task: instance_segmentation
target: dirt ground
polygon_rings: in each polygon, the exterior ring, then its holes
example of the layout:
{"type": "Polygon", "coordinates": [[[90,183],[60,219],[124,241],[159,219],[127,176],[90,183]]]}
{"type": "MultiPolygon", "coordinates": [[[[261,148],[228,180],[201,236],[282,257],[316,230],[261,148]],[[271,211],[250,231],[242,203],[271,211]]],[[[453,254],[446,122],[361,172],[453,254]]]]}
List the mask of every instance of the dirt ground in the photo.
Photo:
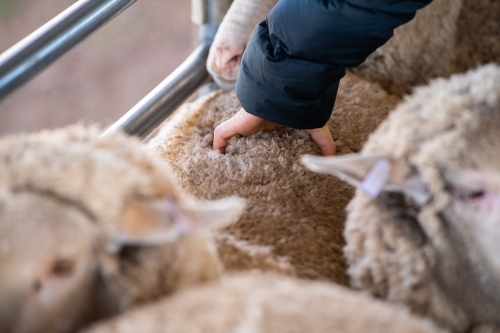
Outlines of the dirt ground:
{"type": "MultiPolygon", "coordinates": [[[[69,52],[37,77],[0,102],[0,135],[22,132],[29,132],[45,128],[54,128],[77,122],[94,123],[109,125],[118,119],[179,65],[196,46],[197,29],[190,21],[190,0],[139,0],[113,21],[69,52]]],[[[1,53],[75,2],[74,0],[0,0],[0,51],[1,53]]]]}

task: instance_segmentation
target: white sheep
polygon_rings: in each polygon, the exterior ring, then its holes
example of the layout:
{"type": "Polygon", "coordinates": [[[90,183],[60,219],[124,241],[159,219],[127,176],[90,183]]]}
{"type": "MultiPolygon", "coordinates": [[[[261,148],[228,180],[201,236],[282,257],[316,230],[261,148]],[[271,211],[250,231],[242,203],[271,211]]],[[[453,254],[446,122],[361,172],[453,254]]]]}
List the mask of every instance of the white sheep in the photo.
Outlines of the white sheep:
{"type": "Polygon", "coordinates": [[[463,75],[455,75],[449,80],[440,79],[425,87],[417,89],[414,95],[406,99],[372,135],[359,155],[329,158],[306,157],[303,162],[314,170],[335,174],[360,188],[349,205],[345,234],[347,244],[345,249],[352,286],[388,301],[405,304],[416,313],[432,317],[439,323],[459,333],[483,324],[500,326],[500,153],[500,66],[488,65],[463,75]]]}
{"type": "MultiPolygon", "coordinates": [[[[392,93],[402,95],[410,90],[414,85],[425,83],[431,78],[450,75],[454,70],[456,49],[455,42],[456,38],[457,22],[463,0],[434,0],[430,5],[418,12],[414,20],[407,24],[396,29],[394,36],[388,43],[378,49],[359,67],[354,71],[359,75],[374,82],[378,82],[392,93]]],[[[221,88],[230,89],[234,87],[239,70],[242,55],[251,34],[257,23],[265,19],[267,12],[276,4],[277,0],[235,0],[220,26],[211,49],[207,64],[207,68],[221,88]]]]}
{"type": "Polygon", "coordinates": [[[0,139],[0,331],[4,333],[72,332],[87,323],[122,311],[132,306],[160,297],[184,286],[213,280],[219,278],[220,264],[208,231],[217,226],[223,226],[236,218],[243,207],[241,199],[231,198],[215,202],[196,202],[178,190],[167,166],[146,153],[139,141],[121,134],[100,138],[98,130],[75,126],[60,130],[0,139]]]}
{"type": "Polygon", "coordinates": [[[85,330],[84,333],[177,333],[185,332],[196,333],[236,333],[250,332],[271,333],[280,332],[299,333],[324,332],[363,333],[367,332],[378,333],[444,333],[429,321],[410,315],[407,311],[372,299],[366,296],[332,284],[299,280],[271,274],[241,274],[230,276],[223,276],[219,283],[188,289],[157,302],[129,312],[85,330]]]}
{"type": "MultiPolygon", "coordinates": [[[[170,120],[150,144],[150,148],[169,164],[183,189],[197,198],[215,199],[236,194],[248,200],[247,208],[238,221],[222,231],[216,233],[219,253],[226,268],[240,270],[255,268],[277,271],[305,278],[326,279],[344,284],[348,282],[345,273],[346,267],[342,252],[344,241],[342,235],[345,217],[344,209],[353,194],[352,187],[330,177],[309,172],[299,162],[299,156],[308,153],[318,153],[319,149],[303,131],[288,129],[260,133],[247,137],[235,137],[230,140],[224,156],[212,149],[213,131],[218,124],[234,115],[241,107],[234,92],[224,93],[219,92],[193,104],[187,105],[170,120]]],[[[358,152],[368,136],[400,100],[389,95],[377,85],[369,83],[349,74],[341,83],[335,108],[328,124],[340,154],[358,152]]]]}

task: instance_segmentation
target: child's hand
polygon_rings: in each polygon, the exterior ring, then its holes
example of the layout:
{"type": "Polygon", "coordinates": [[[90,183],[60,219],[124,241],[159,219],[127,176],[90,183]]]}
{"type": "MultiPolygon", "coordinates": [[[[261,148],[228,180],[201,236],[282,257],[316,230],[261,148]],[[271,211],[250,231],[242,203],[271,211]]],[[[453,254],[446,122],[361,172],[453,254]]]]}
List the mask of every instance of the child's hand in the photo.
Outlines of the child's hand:
{"type": "MultiPolygon", "coordinates": [[[[284,126],[279,124],[263,119],[248,113],[243,109],[241,109],[236,115],[219,125],[214,132],[214,138],[213,149],[225,154],[225,148],[229,139],[238,134],[246,136],[262,131],[269,131],[278,129],[284,126]]],[[[326,125],[321,128],[304,130],[306,133],[310,134],[312,139],[321,148],[321,155],[326,156],[336,155],[336,146],[326,125]]]]}

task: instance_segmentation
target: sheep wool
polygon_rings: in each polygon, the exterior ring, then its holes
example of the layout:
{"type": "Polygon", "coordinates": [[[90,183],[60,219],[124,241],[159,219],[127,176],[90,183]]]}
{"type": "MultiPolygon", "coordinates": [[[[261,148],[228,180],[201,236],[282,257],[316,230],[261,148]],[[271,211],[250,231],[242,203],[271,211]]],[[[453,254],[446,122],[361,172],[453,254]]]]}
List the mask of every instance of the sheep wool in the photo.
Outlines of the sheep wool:
{"type": "Polygon", "coordinates": [[[498,39],[500,28],[500,2],[493,0],[434,0],[431,4],[417,12],[416,17],[411,21],[395,30],[394,37],[368,57],[366,61],[358,67],[351,70],[356,74],[372,82],[377,82],[388,91],[399,96],[409,93],[416,86],[429,83],[431,79],[439,77],[448,77],[452,74],[466,71],[491,62],[500,63],[500,43],[498,39]]]}
{"type": "Polygon", "coordinates": [[[100,220],[114,223],[121,211],[124,200],[135,197],[162,197],[167,195],[180,196],[173,178],[166,172],[162,163],[149,156],[138,140],[121,135],[117,135],[104,139],[99,138],[101,131],[96,127],[87,128],[79,125],[63,129],[3,138],[0,147],[0,181],[2,185],[14,189],[24,189],[42,192],[49,192],[72,201],[77,202],[88,208],[89,212],[100,220]]]}
{"type": "Polygon", "coordinates": [[[463,72],[491,62],[500,63],[500,43],[499,39],[500,23],[500,2],[496,0],[464,0],[457,27],[457,62],[455,72],[463,72]]]}
{"type": "Polygon", "coordinates": [[[99,129],[73,126],[63,129],[0,139],[0,281],[0,328],[7,333],[70,332],[90,321],[117,313],[130,307],[170,293],[185,286],[218,279],[221,267],[209,230],[208,221],[213,219],[225,225],[242,210],[241,199],[228,199],[211,203],[194,201],[179,190],[164,163],[149,155],[138,140],[119,134],[101,138],[99,129]],[[220,209],[222,204],[230,204],[229,211],[220,209]],[[183,221],[174,216],[181,214],[185,217],[183,221]]]}
{"type": "MultiPolygon", "coordinates": [[[[247,208],[238,221],[216,234],[219,253],[225,268],[235,270],[256,268],[276,271],[304,278],[329,280],[344,284],[347,282],[342,248],[344,244],[342,234],[345,216],[344,208],[353,194],[352,187],[335,179],[307,171],[299,162],[299,156],[308,153],[319,154],[319,149],[304,132],[287,128],[271,132],[263,132],[247,137],[234,137],[229,142],[224,155],[212,150],[213,132],[216,126],[236,113],[241,107],[233,92],[224,93],[218,92],[206,98],[184,107],[163,127],[157,137],[150,142],[150,148],[170,165],[184,190],[197,198],[212,199],[230,195],[237,195],[248,200],[247,208]]],[[[377,85],[371,84],[351,75],[342,80],[335,108],[328,124],[340,154],[359,151],[368,134],[384,119],[389,111],[398,103],[399,99],[386,93],[377,85]]]]}
{"type": "Polygon", "coordinates": [[[417,89],[414,95],[406,99],[370,137],[360,156],[372,154],[388,154],[392,160],[404,164],[428,195],[427,202],[415,204],[411,197],[396,191],[383,191],[375,201],[359,190],[349,205],[345,233],[346,243],[345,252],[349,266],[348,272],[354,288],[368,292],[374,296],[393,302],[405,304],[416,313],[433,317],[436,321],[456,332],[463,332],[481,324],[500,327],[500,302],[498,258],[499,254],[497,232],[498,211],[496,197],[498,190],[497,178],[500,173],[499,141],[500,111],[500,66],[488,65],[463,75],[453,75],[450,80],[438,79],[428,86],[417,89]]]}
{"type": "Polygon", "coordinates": [[[385,89],[391,93],[400,96],[410,92],[413,87],[423,84],[428,83],[430,79],[438,77],[446,77],[455,72],[456,51],[457,23],[463,0],[434,0],[431,4],[418,11],[414,19],[406,24],[395,29],[393,37],[385,44],[368,57],[364,63],[352,70],[356,74],[372,82],[377,82],[385,89]]]}
{"type": "Polygon", "coordinates": [[[255,332],[267,333],[282,332],[304,333],[308,332],[379,333],[403,332],[410,333],[434,333],[445,332],[437,328],[429,321],[410,315],[407,311],[372,299],[366,296],[335,285],[325,283],[299,280],[271,274],[226,275],[215,284],[190,289],[158,302],[124,314],[117,318],[95,325],[83,333],[175,333],[188,332],[193,333],[204,332],[208,333],[255,332]]]}

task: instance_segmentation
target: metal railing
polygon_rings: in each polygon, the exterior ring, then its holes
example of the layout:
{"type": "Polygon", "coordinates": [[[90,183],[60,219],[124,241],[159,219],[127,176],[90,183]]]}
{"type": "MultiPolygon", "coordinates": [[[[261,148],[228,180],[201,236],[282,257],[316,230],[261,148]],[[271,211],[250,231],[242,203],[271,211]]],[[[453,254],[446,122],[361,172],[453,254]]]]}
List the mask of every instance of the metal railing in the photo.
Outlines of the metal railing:
{"type": "MultiPolygon", "coordinates": [[[[0,55],[0,100],[33,77],[77,44],[111,20],[137,0],[80,0],[30,35],[0,55]]],[[[200,25],[200,44],[180,66],[127,113],[107,130],[103,135],[121,131],[144,138],[154,131],[181,104],[210,78],[206,68],[206,63],[210,46],[221,19],[229,7],[231,0],[192,0],[193,6],[193,17],[198,16],[193,20],[200,25]]]]}
{"type": "Polygon", "coordinates": [[[209,75],[206,69],[206,62],[210,44],[201,44],[180,66],[136,105],[108,129],[104,134],[105,135],[119,131],[123,131],[129,134],[138,136],[145,138],[161,125],[161,123],[165,120],[195,91],[204,83],[208,80],[209,75]]]}
{"type": "Polygon", "coordinates": [[[31,34],[0,55],[0,101],[44,69],[73,47],[118,15],[137,0],[80,0],[63,12],[31,34]]]}
{"type": "Polygon", "coordinates": [[[119,131],[138,136],[145,139],[152,133],[191,95],[210,78],[209,74],[206,69],[206,63],[210,46],[220,24],[232,1],[228,0],[192,0],[192,21],[199,25],[199,38],[200,44],[180,66],[136,105],[102,134],[107,135],[119,131]]]}

